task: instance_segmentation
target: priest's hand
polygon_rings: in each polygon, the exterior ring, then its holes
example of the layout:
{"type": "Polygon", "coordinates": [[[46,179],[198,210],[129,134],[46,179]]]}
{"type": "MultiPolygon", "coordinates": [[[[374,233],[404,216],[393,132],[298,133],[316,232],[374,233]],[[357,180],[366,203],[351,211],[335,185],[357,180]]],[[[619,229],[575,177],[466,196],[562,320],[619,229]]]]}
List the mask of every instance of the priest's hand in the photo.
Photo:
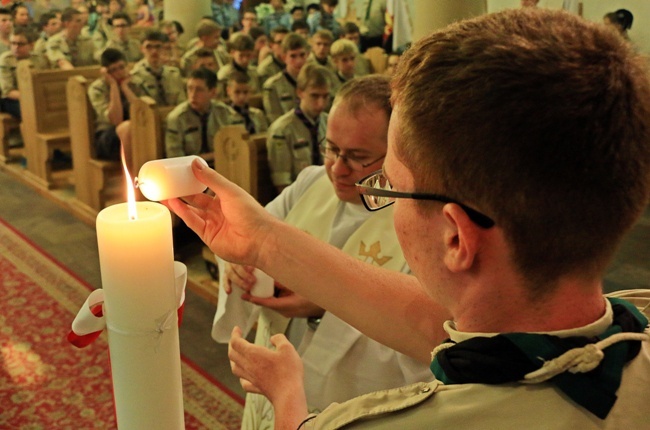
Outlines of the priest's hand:
{"type": "Polygon", "coordinates": [[[228,354],[233,374],[240,378],[240,382],[245,391],[265,395],[273,405],[275,413],[275,428],[296,428],[307,415],[307,407],[303,381],[304,374],[302,361],[294,348],[284,335],[278,333],[269,339],[276,350],[268,349],[262,346],[252,344],[243,338],[239,327],[235,327],[232,331],[228,354]]]}
{"type": "Polygon", "coordinates": [[[298,318],[321,317],[325,314],[325,310],[307,299],[276,282],[275,284],[276,290],[280,292],[274,297],[264,298],[256,297],[249,294],[243,294],[241,298],[250,302],[276,311],[285,317],[290,318],[298,318]]]}

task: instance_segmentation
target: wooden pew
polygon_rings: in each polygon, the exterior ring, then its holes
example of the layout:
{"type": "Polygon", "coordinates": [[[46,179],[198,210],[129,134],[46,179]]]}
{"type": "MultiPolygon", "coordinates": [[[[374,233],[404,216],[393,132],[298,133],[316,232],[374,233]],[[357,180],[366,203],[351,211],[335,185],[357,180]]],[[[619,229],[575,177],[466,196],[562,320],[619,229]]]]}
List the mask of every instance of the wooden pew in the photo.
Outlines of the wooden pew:
{"type": "Polygon", "coordinates": [[[370,61],[372,67],[373,73],[382,74],[384,73],[387,67],[387,55],[384,49],[380,47],[373,47],[367,49],[363,55],[370,61]]]}
{"type": "Polygon", "coordinates": [[[251,136],[242,125],[234,125],[221,128],[214,137],[214,147],[215,169],[227,178],[248,192],[263,205],[271,201],[277,194],[276,189],[271,181],[270,170],[267,157],[266,141],[267,133],[259,133],[251,136]]]}
{"type": "MultiPolygon", "coordinates": [[[[95,114],[87,95],[87,91],[90,81],[81,76],[70,77],[67,88],[69,100],[68,105],[71,118],[77,118],[71,133],[75,181],[75,206],[87,215],[94,216],[105,206],[110,196],[109,182],[116,180],[124,183],[124,175],[120,162],[100,160],[96,158],[93,141],[95,132],[94,126],[95,114]]],[[[157,106],[154,100],[145,95],[132,103],[130,107],[132,142],[132,164],[130,173],[133,180],[142,165],[150,160],[163,158],[164,148],[164,129],[166,116],[175,107],[171,106],[157,106]]],[[[136,192],[137,199],[143,199],[140,193],[136,192]]]]}
{"type": "Polygon", "coordinates": [[[133,163],[131,175],[136,177],[142,165],[147,161],[164,158],[164,136],[166,125],[166,118],[169,113],[176,106],[158,106],[154,100],[147,96],[143,96],[138,100],[131,104],[130,111],[132,143],[133,151],[133,163]]]}
{"type": "Polygon", "coordinates": [[[5,164],[9,162],[14,161],[15,157],[12,156],[9,139],[9,135],[11,131],[19,129],[21,123],[15,118],[7,113],[0,113],[0,140],[2,147],[0,151],[0,163],[5,164]]]}
{"type": "Polygon", "coordinates": [[[122,172],[120,162],[99,160],[96,156],[94,143],[95,127],[95,113],[88,97],[88,88],[91,81],[82,76],[74,76],[69,78],[67,86],[68,109],[70,121],[70,136],[74,165],[73,172],[75,180],[75,204],[86,216],[93,217],[105,206],[107,194],[106,186],[110,177],[116,177],[122,172]]]}
{"type": "Polygon", "coordinates": [[[52,176],[52,158],[55,150],[70,152],[70,139],[66,93],[67,80],[72,76],[80,75],[92,80],[100,75],[98,66],[76,68],[72,70],[33,70],[28,61],[19,61],[17,69],[17,77],[23,121],[21,127],[25,148],[25,155],[27,162],[26,178],[38,187],[49,189],[54,187],[52,176]]]}

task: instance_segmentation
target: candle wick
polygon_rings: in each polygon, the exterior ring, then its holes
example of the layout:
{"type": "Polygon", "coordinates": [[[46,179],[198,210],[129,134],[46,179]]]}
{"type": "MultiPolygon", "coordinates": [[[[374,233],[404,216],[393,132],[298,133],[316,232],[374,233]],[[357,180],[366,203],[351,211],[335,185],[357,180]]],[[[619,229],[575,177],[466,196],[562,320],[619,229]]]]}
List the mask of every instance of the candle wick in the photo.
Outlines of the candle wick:
{"type": "Polygon", "coordinates": [[[138,177],[135,177],[134,182],[134,186],[135,188],[139,188],[140,184],[139,179],[138,177]]]}

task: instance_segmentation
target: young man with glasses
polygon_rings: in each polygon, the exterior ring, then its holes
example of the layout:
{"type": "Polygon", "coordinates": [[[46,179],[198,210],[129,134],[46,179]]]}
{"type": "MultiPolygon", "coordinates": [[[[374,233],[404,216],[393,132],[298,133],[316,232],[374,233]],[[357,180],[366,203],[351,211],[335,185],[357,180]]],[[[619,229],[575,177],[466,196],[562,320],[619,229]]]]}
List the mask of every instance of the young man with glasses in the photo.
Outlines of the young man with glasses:
{"type": "Polygon", "coordinates": [[[271,77],[279,73],[285,68],[285,64],[282,58],[282,42],[289,32],[288,28],[284,27],[275,27],[269,36],[270,54],[260,61],[257,67],[257,72],[262,85],[271,77]]]}
{"type": "Polygon", "coordinates": [[[319,144],[324,138],[327,127],[327,115],[324,111],[329,104],[330,98],[330,82],[328,78],[328,73],[323,67],[315,65],[306,65],[299,73],[296,83],[296,91],[299,102],[297,106],[281,116],[270,125],[268,132],[267,147],[268,161],[271,172],[271,180],[279,192],[292,183],[306,166],[322,164],[321,156],[319,152],[319,144]]]}
{"type": "MultiPolygon", "coordinates": [[[[143,55],[141,50],[139,41],[130,37],[129,33],[132,23],[131,17],[127,14],[123,12],[116,12],[111,19],[111,36],[103,49],[110,48],[117,49],[124,53],[124,54],[128,63],[134,63],[142,59],[143,55]]],[[[103,50],[99,50],[97,56],[99,58],[103,50]]]]}
{"type": "Polygon", "coordinates": [[[135,64],[131,72],[133,78],[133,82],[141,88],[143,95],[147,95],[151,97],[160,105],[176,105],[186,100],[185,86],[179,69],[175,67],[166,65],[163,51],[168,40],[167,35],[159,31],[152,30],[147,32],[141,44],[141,51],[144,57],[141,61],[135,64]]]}
{"type": "Polygon", "coordinates": [[[0,88],[1,92],[0,111],[8,113],[20,120],[21,114],[19,100],[20,93],[18,87],[16,73],[17,61],[29,59],[32,65],[35,69],[44,69],[48,68],[47,60],[35,54],[32,49],[37,36],[36,32],[32,28],[24,27],[15,27],[10,38],[11,50],[0,54],[0,88]]]}
{"type": "Polygon", "coordinates": [[[121,140],[124,148],[127,165],[131,167],[131,142],[128,123],[130,115],[130,105],[141,93],[140,87],[134,83],[128,71],[126,57],[122,51],[112,48],[107,48],[102,52],[100,60],[102,76],[91,83],[88,89],[88,97],[95,113],[95,137],[94,141],[95,153],[98,159],[119,161],[120,157],[121,140]]]}
{"type": "MultiPolygon", "coordinates": [[[[295,182],[265,207],[269,213],[358,259],[372,265],[395,271],[408,272],[392,223],[392,210],[370,213],[362,206],[354,183],[381,166],[386,153],[388,120],[391,112],[389,82],[385,77],[374,76],[349,82],[341,90],[330,113],[326,136],[321,146],[325,166],[310,166],[302,171],[295,182]]],[[[270,336],[285,332],[292,343],[298,347],[305,370],[304,378],[309,411],[319,411],[333,402],[341,402],[372,391],[396,387],[432,377],[427,366],[406,357],[368,338],[330,313],[289,290],[280,287],[275,297],[260,299],[249,294],[256,280],[252,266],[226,265],[221,272],[219,306],[212,333],[216,341],[227,342],[234,325],[242,326],[246,333],[257,321],[256,344],[270,347],[270,336]]],[[[273,410],[271,403],[261,395],[247,395],[242,428],[273,428],[273,410]]]]}
{"type": "Polygon", "coordinates": [[[384,344],[431,365],[437,380],[364,396],[333,406],[309,419],[303,391],[301,359],[282,334],[270,339],[275,351],[247,343],[235,328],[228,352],[232,368],[246,390],[266,395],[274,405],[276,428],[361,428],[406,429],[439,428],[610,429],[647,427],[648,376],[650,372],[649,290],[621,291],[603,298],[603,276],[625,234],[646,209],[650,198],[650,86],[647,61],[611,29],[564,12],[527,8],[484,15],[441,29],[420,40],[403,55],[392,83],[394,111],[391,116],[383,174],[390,182],[373,181],[371,192],[394,200],[394,224],[404,255],[417,280],[362,264],[269,216],[247,195],[213,171],[194,163],[194,172],[217,196],[198,195],[167,203],[222,259],[255,267],[384,344]]]}

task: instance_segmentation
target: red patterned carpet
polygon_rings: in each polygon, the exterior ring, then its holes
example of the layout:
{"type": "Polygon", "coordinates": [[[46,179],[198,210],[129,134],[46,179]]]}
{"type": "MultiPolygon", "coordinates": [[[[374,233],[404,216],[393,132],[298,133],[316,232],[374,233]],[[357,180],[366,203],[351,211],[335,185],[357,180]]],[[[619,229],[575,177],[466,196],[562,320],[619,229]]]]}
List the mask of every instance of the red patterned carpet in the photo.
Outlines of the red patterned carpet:
{"type": "MultiPolygon", "coordinates": [[[[114,414],[106,335],[102,335],[91,345],[83,349],[74,348],[65,339],[74,316],[87,297],[90,287],[60,264],[0,219],[0,429],[110,429],[116,427],[114,414]]],[[[239,429],[241,422],[242,400],[221,387],[188,360],[183,357],[182,368],[186,429],[239,429]]]]}

